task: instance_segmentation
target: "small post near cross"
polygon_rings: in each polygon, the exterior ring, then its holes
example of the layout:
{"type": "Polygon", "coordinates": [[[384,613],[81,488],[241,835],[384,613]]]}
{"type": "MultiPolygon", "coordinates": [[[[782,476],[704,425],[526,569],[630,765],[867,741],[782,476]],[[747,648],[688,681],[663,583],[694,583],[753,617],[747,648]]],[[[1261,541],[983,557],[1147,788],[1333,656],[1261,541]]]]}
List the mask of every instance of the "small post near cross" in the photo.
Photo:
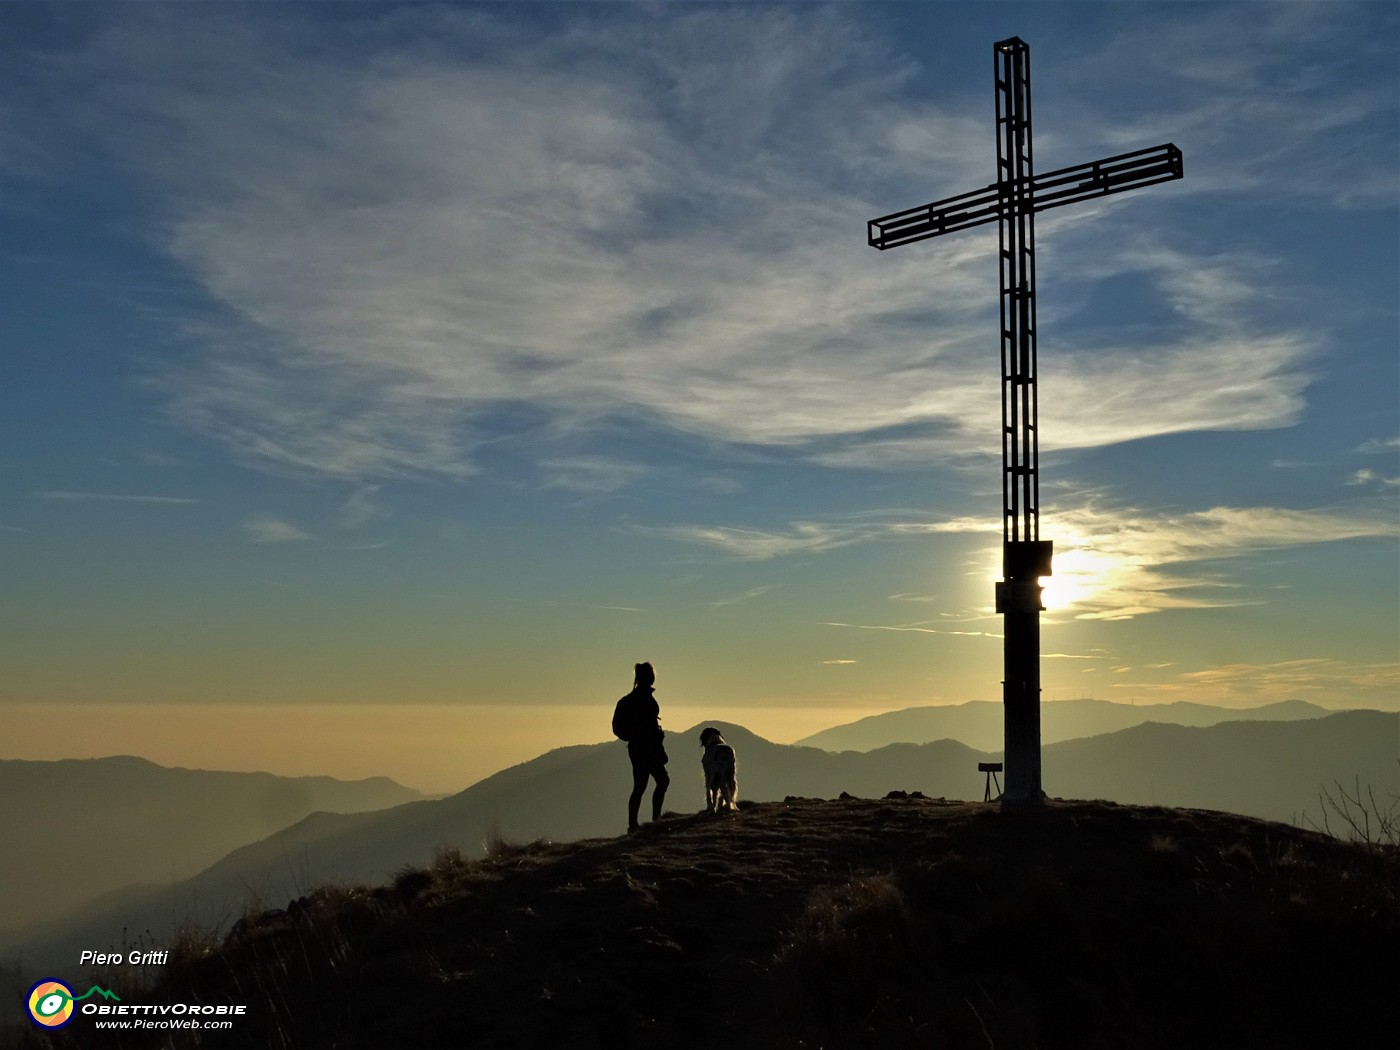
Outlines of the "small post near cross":
{"type": "Polygon", "coordinates": [[[994,44],[998,181],[984,188],[871,220],[868,224],[868,244],[882,250],[996,221],[999,227],[1001,377],[1002,399],[1003,580],[996,584],[996,609],[1004,618],[1004,668],[1005,800],[1020,801],[1041,799],[1039,613],[1042,609],[1040,577],[1051,575],[1052,542],[1040,539],[1039,466],[1034,216],[1041,211],[1183,177],[1183,154],[1172,142],[1038,175],[1033,165],[1029,46],[1017,36],[994,44]]]}

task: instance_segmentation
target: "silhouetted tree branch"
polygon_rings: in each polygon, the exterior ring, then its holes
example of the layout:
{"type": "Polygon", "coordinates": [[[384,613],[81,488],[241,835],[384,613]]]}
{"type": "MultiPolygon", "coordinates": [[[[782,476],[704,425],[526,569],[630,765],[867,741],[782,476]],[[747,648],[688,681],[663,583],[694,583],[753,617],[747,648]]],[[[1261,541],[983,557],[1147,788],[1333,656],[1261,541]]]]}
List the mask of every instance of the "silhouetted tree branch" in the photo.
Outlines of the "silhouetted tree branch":
{"type": "Polygon", "coordinates": [[[1331,787],[1324,787],[1318,796],[1322,819],[1320,824],[1304,814],[1303,820],[1306,825],[1333,837],[1372,846],[1400,847],[1400,795],[1390,795],[1388,804],[1377,799],[1373,787],[1368,784],[1363,789],[1358,776],[1349,790],[1340,780],[1334,780],[1331,787]]]}

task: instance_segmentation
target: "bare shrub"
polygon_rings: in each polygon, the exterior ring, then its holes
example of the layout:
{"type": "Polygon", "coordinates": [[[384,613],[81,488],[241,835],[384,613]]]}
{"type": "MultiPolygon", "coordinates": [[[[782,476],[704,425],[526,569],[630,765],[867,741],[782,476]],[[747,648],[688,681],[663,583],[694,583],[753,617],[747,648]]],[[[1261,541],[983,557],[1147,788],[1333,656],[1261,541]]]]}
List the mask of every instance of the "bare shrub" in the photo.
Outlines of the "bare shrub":
{"type": "Polygon", "coordinates": [[[1350,789],[1337,779],[1330,787],[1324,787],[1319,794],[1320,824],[1304,814],[1303,821],[1305,825],[1332,837],[1372,847],[1400,847],[1400,795],[1391,795],[1388,802],[1377,799],[1374,789],[1369,783],[1363,789],[1358,776],[1350,789]]]}
{"type": "MultiPolygon", "coordinates": [[[[432,871],[445,876],[468,871],[474,862],[464,854],[458,845],[441,845],[435,849],[430,866],[432,871]]],[[[498,822],[488,834],[488,849],[490,841],[501,840],[498,822]]]]}
{"type": "Polygon", "coordinates": [[[486,856],[494,859],[508,856],[519,849],[518,845],[507,839],[504,835],[499,818],[493,817],[489,822],[483,834],[482,847],[486,856]]]}

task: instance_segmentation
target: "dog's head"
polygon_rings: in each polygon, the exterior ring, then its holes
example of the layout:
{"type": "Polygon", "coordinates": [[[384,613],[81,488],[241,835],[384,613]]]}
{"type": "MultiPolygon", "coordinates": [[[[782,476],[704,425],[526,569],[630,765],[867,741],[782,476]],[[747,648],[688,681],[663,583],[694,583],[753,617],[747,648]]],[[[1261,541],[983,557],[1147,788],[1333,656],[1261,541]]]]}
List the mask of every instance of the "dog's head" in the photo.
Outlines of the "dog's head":
{"type": "Polygon", "coordinates": [[[719,730],[713,727],[706,727],[700,734],[700,741],[701,745],[707,748],[717,741],[722,741],[722,735],[719,730]]]}

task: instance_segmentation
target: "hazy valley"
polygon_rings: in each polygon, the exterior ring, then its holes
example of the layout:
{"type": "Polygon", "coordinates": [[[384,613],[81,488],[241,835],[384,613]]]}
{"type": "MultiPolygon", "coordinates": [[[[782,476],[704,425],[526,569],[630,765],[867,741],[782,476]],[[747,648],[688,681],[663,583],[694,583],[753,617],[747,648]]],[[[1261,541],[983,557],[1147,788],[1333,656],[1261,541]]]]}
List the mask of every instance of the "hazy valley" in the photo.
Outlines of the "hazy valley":
{"type": "Polygon", "coordinates": [[[282,777],[264,774],[166,768],[130,755],[105,758],[55,761],[0,760],[0,840],[5,843],[6,860],[0,867],[0,941],[19,928],[51,922],[100,897],[134,883],[171,884],[193,876],[234,849],[278,831],[316,811],[351,812],[385,809],[423,796],[384,777],[348,783],[327,777],[282,777]]]}

